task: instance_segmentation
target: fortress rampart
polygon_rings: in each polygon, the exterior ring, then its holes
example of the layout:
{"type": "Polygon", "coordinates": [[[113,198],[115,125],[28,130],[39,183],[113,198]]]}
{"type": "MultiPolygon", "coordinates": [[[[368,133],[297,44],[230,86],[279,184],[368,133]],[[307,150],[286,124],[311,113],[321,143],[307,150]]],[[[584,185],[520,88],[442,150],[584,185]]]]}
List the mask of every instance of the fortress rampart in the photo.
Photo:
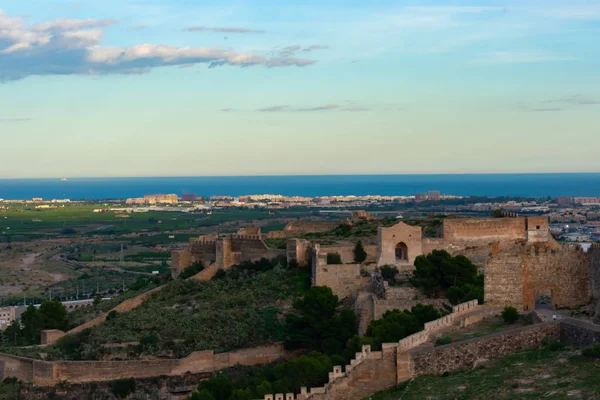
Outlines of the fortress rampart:
{"type": "Polygon", "coordinates": [[[291,357],[294,353],[289,353],[285,351],[282,344],[276,344],[247,349],[242,349],[226,353],[214,354],[213,350],[195,352],[183,359],[163,360],[115,361],[44,361],[14,356],[0,353],[0,380],[9,377],[15,377],[25,382],[30,382],[38,386],[52,386],[64,381],[71,383],[80,383],[110,381],[125,378],[144,378],[162,376],[174,376],[188,373],[197,374],[210,373],[237,365],[244,365],[248,366],[268,363],[279,359],[291,357]]]}

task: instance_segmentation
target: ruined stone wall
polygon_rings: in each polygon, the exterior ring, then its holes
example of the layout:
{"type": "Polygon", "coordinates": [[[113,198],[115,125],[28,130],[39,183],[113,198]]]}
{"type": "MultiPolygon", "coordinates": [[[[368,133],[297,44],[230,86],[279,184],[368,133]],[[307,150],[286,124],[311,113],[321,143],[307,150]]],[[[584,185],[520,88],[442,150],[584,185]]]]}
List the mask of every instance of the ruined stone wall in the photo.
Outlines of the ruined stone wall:
{"type": "Polygon", "coordinates": [[[504,253],[488,260],[484,278],[484,297],[485,303],[495,306],[510,306],[522,308],[523,302],[522,256],[515,254],[508,254],[504,253]]]}
{"type": "Polygon", "coordinates": [[[534,243],[526,246],[515,245],[510,249],[488,259],[485,275],[485,286],[484,290],[486,303],[498,306],[513,306],[527,310],[535,309],[536,296],[550,292],[553,306],[561,307],[574,307],[587,304],[592,300],[592,255],[584,253],[580,248],[573,248],[566,246],[555,247],[553,243],[543,244],[534,243]]]}
{"type": "Polygon", "coordinates": [[[544,247],[530,246],[524,256],[522,274],[523,278],[523,303],[525,310],[531,310],[535,308],[536,296],[547,290],[551,290],[552,304],[559,307],[575,307],[588,304],[592,299],[591,257],[578,248],[563,247],[559,251],[544,247]]]}
{"type": "Polygon", "coordinates": [[[560,327],[558,323],[544,323],[503,332],[430,349],[418,349],[411,351],[411,368],[413,377],[424,375],[440,375],[446,372],[453,372],[472,368],[478,359],[490,359],[512,354],[519,351],[540,347],[545,340],[560,340],[560,327]]]}
{"type": "Polygon", "coordinates": [[[29,382],[33,380],[33,370],[35,360],[6,354],[0,353],[0,381],[8,377],[14,377],[25,382],[29,382]]]}
{"type": "Polygon", "coordinates": [[[593,345],[600,342],[600,326],[587,323],[583,321],[569,318],[561,320],[560,342],[564,345],[570,345],[584,347],[593,345]]]}
{"type": "Polygon", "coordinates": [[[526,221],[527,221],[527,233],[529,242],[542,242],[546,241],[550,238],[548,216],[542,217],[528,217],[526,221]]]}
{"type": "Polygon", "coordinates": [[[183,270],[192,265],[192,254],[190,249],[185,249],[179,250],[172,251],[171,256],[171,275],[174,280],[180,275],[183,270]]]}
{"type": "Polygon", "coordinates": [[[324,232],[336,228],[342,221],[295,221],[287,224],[284,228],[284,232],[289,235],[294,235],[298,234],[307,233],[324,232]]]}
{"type": "Polygon", "coordinates": [[[162,360],[106,361],[61,361],[49,362],[17,357],[0,353],[0,378],[12,377],[41,386],[51,386],[64,381],[71,383],[80,383],[110,381],[125,378],[140,378],[183,375],[187,373],[195,374],[204,373],[210,373],[240,364],[248,366],[269,363],[281,358],[287,358],[292,354],[286,352],[282,344],[273,344],[250,349],[244,349],[215,355],[212,350],[191,353],[188,357],[182,359],[162,360]]]}
{"type": "Polygon", "coordinates": [[[369,278],[360,276],[360,265],[356,264],[343,264],[327,265],[327,253],[322,251],[319,245],[315,245],[312,249],[312,286],[327,286],[331,288],[333,292],[341,299],[348,297],[369,283],[369,278]]]}
{"type": "Polygon", "coordinates": [[[596,243],[597,244],[593,244],[590,250],[590,256],[592,264],[592,291],[595,304],[595,311],[594,322],[600,323],[600,244],[596,243]]]}
{"type": "Polygon", "coordinates": [[[288,239],[286,242],[286,254],[288,263],[296,261],[299,266],[304,266],[310,263],[311,258],[310,253],[311,244],[308,240],[300,239],[288,239]]]}
{"type": "Polygon", "coordinates": [[[401,222],[389,228],[379,227],[377,240],[379,251],[377,263],[379,266],[389,264],[395,265],[402,264],[413,265],[416,257],[423,254],[422,247],[422,232],[421,227],[414,227],[401,222]],[[399,244],[405,245],[404,251],[408,252],[404,260],[397,260],[396,253],[396,249],[399,244]]]}
{"type": "Polygon", "coordinates": [[[444,219],[443,224],[443,238],[448,242],[457,242],[465,240],[474,241],[487,241],[506,240],[527,239],[526,218],[520,217],[516,218],[499,218],[477,219],[473,218],[457,219],[444,219]]]}
{"type": "MultiPolygon", "coordinates": [[[[336,253],[340,254],[343,263],[354,263],[354,245],[344,246],[327,246],[323,245],[320,249],[324,252],[331,253],[336,253]]],[[[378,245],[363,245],[364,248],[367,254],[367,257],[364,263],[373,263],[377,261],[378,253],[378,245]]]]}
{"type": "Polygon", "coordinates": [[[218,267],[222,269],[226,269],[230,268],[233,264],[232,247],[232,241],[231,237],[226,237],[224,238],[219,238],[216,243],[216,259],[215,263],[218,267]]]}

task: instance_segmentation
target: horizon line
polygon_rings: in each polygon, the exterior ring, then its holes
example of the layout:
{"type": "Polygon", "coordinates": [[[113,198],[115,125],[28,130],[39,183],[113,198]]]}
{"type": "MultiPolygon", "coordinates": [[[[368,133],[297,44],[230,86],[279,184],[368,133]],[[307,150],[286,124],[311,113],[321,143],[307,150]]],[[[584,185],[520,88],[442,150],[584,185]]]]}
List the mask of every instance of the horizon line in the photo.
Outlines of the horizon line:
{"type": "Polygon", "coordinates": [[[569,175],[600,174],[600,171],[584,171],[582,172],[460,172],[438,173],[433,172],[413,173],[369,173],[355,174],[351,173],[321,174],[273,174],[239,175],[155,175],[133,176],[119,176],[115,175],[99,176],[83,176],[75,177],[63,176],[41,177],[0,177],[0,180],[47,180],[64,179],[68,180],[91,179],[142,179],[165,178],[238,178],[261,177],[267,178],[272,177],[335,177],[364,176],[422,176],[441,175],[445,176],[486,175],[569,175]]]}

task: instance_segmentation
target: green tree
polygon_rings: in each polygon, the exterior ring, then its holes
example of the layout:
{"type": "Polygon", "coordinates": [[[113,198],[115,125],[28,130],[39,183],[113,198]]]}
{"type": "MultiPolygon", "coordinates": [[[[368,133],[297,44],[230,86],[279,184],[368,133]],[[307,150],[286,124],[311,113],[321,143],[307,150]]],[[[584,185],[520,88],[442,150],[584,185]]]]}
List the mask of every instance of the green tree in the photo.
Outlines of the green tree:
{"type": "Polygon", "coordinates": [[[65,306],[58,300],[52,301],[44,301],[41,305],[39,311],[41,318],[43,322],[43,329],[51,329],[66,330],[68,327],[68,314],[65,306]]]}
{"type": "Polygon", "coordinates": [[[355,245],[354,252],[354,258],[355,262],[359,263],[363,263],[366,260],[367,256],[367,252],[366,252],[362,243],[359,239],[355,245]]]}
{"type": "Polygon", "coordinates": [[[468,258],[461,255],[454,257],[444,250],[435,250],[425,256],[418,256],[415,260],[415,268],[411,281],[413,285],[420,288],[429,296],[439,296],[440,292],[444,291],[453,286],[460,286],[466,284],[479,284],[477,268],[468,258]]]}
{"type": "Polygon", "coordinates": [[[440,318],[440,313],[431,305],[426,305],[418,304],[409,311],[407,310],[403,311],[395,310],[386,312],[381,319],[372,321],[367,329],[367,336],[373,338],[374,347],[379,348],[384,343],[396,342],[423,329],[425,323],[440,318]]]}
{"type": "Polygon", "coordinates": [[[328,253],[327,256],[327,264],[331,265],[342,264],[343,264],[341,257],[339,253],[328,253]]]}
{"type": "Polygon", "coordinates": [[[21,325],[18,320],[13,320],[8,326],[2,333],[3,342],[8,345],[13,346],[20,344],[23,338],[23,330],[21,325]]]}
{"type": "Polygon", "coordinates": [[[97,306],[98,305],[102,302],[102,296],[98,295],[94,298],[93,305],[97,306]]]}
{"type": "Polygon", "coordinates": [[[501,314],[501,315],[505,323],[510,324],[512,324],[516,322],[519,318],[520,317],[517,309],[513,307],[507,306],[507,308],[506,306],[501,314]]]}
{"type": "Polygon", "coordinates": [[[493,218],[503,218],[504,216],[504,214],[502,210],[500,209],[497,209],[493,210],[491,215],[492,215],[493,218]]]}
{"type": "Polygon", "coordinates": [[[35,344],[40,343],[40,332],[44,327],[44,323],[39,310],[33,305],[29,305],[26,310],[21,314],[22,336],[24,343],[29,344],[35,344]]]}
{"type": "Polygon", "coordinates": [[[320,350],[328,354],[340,354],[344,350],[346,343],[356,332],[356,316],[352,310],[344,309],[337,313],[337,308],[339,304],[339,300],[329,287],[312,287],[303,297],[294,303],[295,312],[286,315],[286,337],[285,344],[287,348],[300,348],[320,350]]]}
{"type": "Polygon", "coordinates": [[[125,398],[127,397],[136,390],[136,382],[134,378],[127,379],[121,379],[117,380],[112,383],[112,391],[115,396],[119,398],[125,398]]]}
{"type": "Polygon", "coordinates": [[[208,390],[204,389],[203,390],[196,392],[192,393],[192,395],[189,400],[216,400],[216,399],[208,390]]]}

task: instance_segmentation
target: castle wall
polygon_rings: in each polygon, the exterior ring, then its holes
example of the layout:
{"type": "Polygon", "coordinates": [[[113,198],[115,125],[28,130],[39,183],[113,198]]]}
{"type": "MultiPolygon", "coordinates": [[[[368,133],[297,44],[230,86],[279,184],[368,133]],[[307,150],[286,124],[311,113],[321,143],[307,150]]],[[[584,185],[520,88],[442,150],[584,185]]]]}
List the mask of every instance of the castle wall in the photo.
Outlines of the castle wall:
{"type": "Polygon", "coordinates": [[[542,290],[551,290],[552,304],[561,307],[575,307],[588,304],[592,300],[591,269],[591,257],[579,248],[564,247],[559,250],[544,248],[530,247],[524,258],[523,271],[523,303],[526,310],[534,310],[536,297],[542,290]]]}
{"type": "Polygon", "coordinates": [[[379,251],[377,265],[379,266],[389,264],[395,265],[402,264],[413,265],[416,257],[423,254],[422,247],[422,232],[421,227],[414,227],[401,222],[393,226],[386,228],[382,227],[378,228],[378,237],[377,239],[379,251]],[[409,253],[405,256],[406,260],[396,260],[396,246],[402,242],[405,246],[405,250],[409,253]]]}
{"type": "Polygon", "coordinates": [[[431,348],[418,349],[411,351],[411,372],[412,377],[424,375],[440,375],[446,372],[454,372],[473,368],[477,360],[497,358],[524,350],[540,347],[545,340],[560,340],[560,323],[544,323],[489,335],[484,337],[467,340],[452,344],[431,348]]]}
{"type": "MultiPolygon", "coordinates": [[[[340,254],[343,263],[354,263],[354,245],[342,246],[326,246],[322,245],[320,249],[324,252],[331,253],[336,253],[340,254]]],[[[367,254],[367,257],[364,263],[373,263],[377,261],[378,253],[378,245],[363,245],[364,248],[367,254]]]]}
{"type": "Polygon", "coordinates": [[[527,233],[529,242],[543,242],[548,241],[550,237],[548,217],[544,216],[545,217],[527,217],[527,233]]]}
{"type": "Polygon", "coordinates": [[[327,265],[327,253],[321,251],[319,245],[314,245],[312,252],[312,286],[327,286],[331,288],[333,292],[341,299],[345,298],[350,296],[361,288],[368,284],[369,280],[368,278],[360,276],[360,264],[343,264],[327,265]]]}
{"type": "Polygon", "coordinates": [[[283,231],[288,235],[293,235],[305,233],[310,233],[323,232],[331,230],[335,228],[340,225],[341,221],[297,221],[288,223],[285,227],[283,231]]]}
{"type": "Polygon", "coordinates": [[[580,248],[574,248],[563,246],[556,249],[552,246],[529,245],[524,247],[515,247],[496,256],[491,257],[487,264],[484,290],[486,303],[491,305],[504,306],[509,305],[528,310],[535,309],[536,296],[550,291],[553,306],[564,307],[574,307],[589,303],[592,298],[592,272],[590,266],[592,262],[592,256],[583,252],[580,248]]]}
{"type": "Polygon", "coordinates": [[[497,218],[477,219],[473,218],[457,219],[443,219],[443,238],[448,242],[458,242],[467,240],[473,242],[507,240],[527,239],[526,218],[522,217],[516,218],[497,218]]]}
{"type": "Polygon", "coordinates": [[[109,381],[126,378],[143,378],[163,376],[173,376],[187,374],[212,373],[219,370],[232,367],[239,364],[248,366],[268,363],[282,358],[286,358],[292,353],[287,353],[282,344],[275,344],[248,349],[244,349],[215,355],[212,350],[208,351],[193,352],[187,357],[182,359],[162,360],[106,361],[61,361],[49,362],[12,356],[0,353],[0,378],[12,377],[41,386],[51,386],[64,381],[71,383],[81,383],[109,381]]]}
{"type": "Polygon", "coordinates": [[[310,263],[311,258],[310,253],[311,244],[308,240],[300,239],[288,239],[286,242],[286,254],[288,263],[296,261],[299,266],[304,266],[310,263]]]}
{"type": "Polygon", "coordinates": [[[592,260],[592,283],[593,297],[595,300],[595,311],[594,322],[600,323],[600,244],[596,243],[598,244],[593,244],[590,250],[591,254],[590,256],[592,260]]]}

